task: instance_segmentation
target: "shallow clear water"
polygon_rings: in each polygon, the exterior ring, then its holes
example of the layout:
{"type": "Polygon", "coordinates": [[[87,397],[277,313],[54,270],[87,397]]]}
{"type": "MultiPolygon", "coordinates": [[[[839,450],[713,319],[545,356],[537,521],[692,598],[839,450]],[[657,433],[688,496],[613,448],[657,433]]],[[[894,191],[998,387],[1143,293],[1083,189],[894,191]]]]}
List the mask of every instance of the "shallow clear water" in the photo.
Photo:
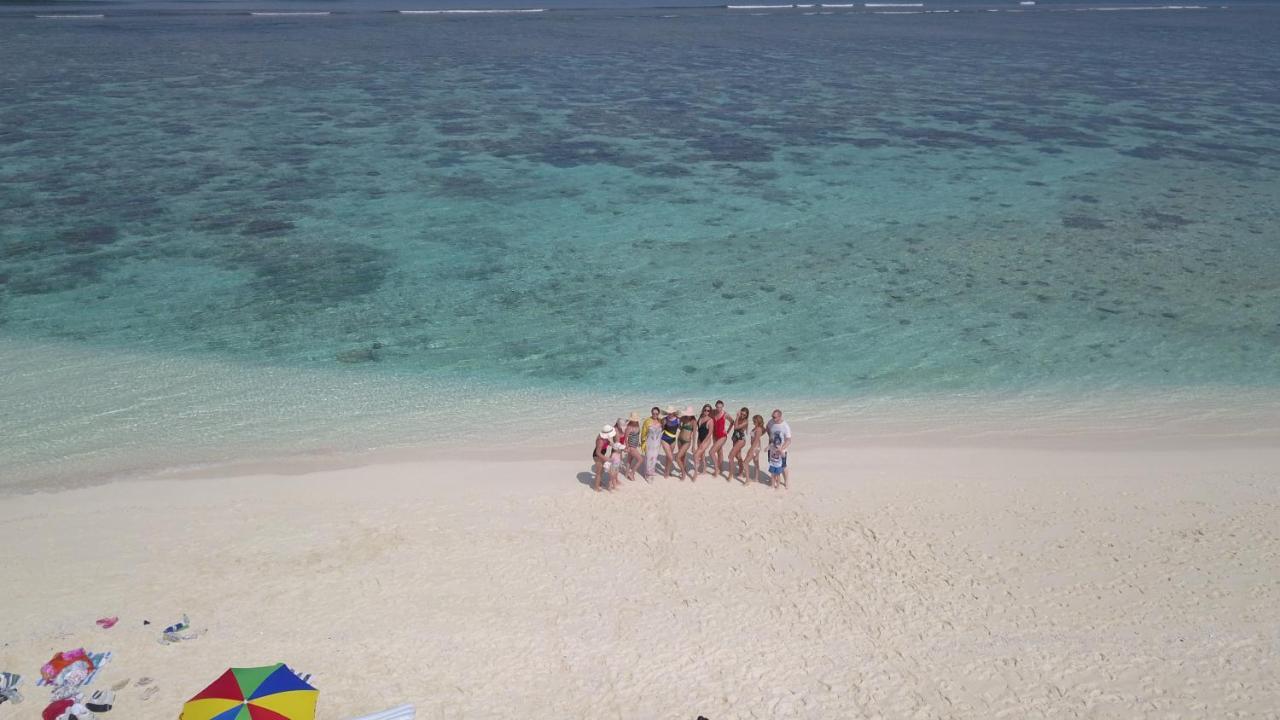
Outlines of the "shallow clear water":
{"type": "MultiPolygon", "coordinates": [[[[1262,5],[1187,11],[874,14],[631,8],[483,16],[412,16],[361,11],[349,2],[325,18],[153,13],[142,3],[97,20],[36,19],[24,6],[5,5],[0,29],[0,336],[8,363],[3,430],[25,438],[0,450],[9,467],[56,467],[84,436],[84,410],[48,403],[65,393],[94,406],[96,433],[127,449],[141,434],[108,411],[124,404],[173,421],[145,435],[175,448],[218,441],[218,430],[183,421],[189,400],[167,392],[160,368],[211,363],[255,380],[220,397],[238,432],[292,447],[297,430],[264,406],[306,410],[313,394],[379,382],[378,407],[423,407],[422,387],[541,393],[853,397],[902,394],[1280,385],[1280,84],[1276,83],[1280,8],[1262,5]],[[132,358],[124,375],[96,371],[83,353],[132,358]]],[[[352,446],[379,444],[358,395],[325,408],[352,446]]],[[[197,373],[186,378],[208,402],[228,379],[197,373]]]]}

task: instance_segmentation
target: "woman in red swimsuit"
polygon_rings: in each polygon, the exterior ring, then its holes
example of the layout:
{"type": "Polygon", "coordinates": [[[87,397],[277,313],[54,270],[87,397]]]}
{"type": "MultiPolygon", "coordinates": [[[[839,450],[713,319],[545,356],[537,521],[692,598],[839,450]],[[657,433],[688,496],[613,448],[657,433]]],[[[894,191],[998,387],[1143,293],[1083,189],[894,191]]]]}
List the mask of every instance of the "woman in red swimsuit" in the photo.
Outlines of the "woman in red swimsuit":
{"type": "Polygon", "coordinates": [[[715,467],[715,475],[723,474],[727,481],[731,478],[728,472],[724,467],[723,447],[729,434],[730,419],[724,411],[725,403],[719,399],[715,404],[715,408],[712,418],[712,431],[713,443],[711,451],[715,467]]]}

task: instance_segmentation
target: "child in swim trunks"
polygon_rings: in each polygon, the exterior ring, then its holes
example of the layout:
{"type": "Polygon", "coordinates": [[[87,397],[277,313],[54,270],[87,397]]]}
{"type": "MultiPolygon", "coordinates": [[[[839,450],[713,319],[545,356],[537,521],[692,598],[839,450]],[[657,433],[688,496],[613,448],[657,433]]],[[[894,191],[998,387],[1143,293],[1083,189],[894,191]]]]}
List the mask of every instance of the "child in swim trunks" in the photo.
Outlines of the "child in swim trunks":
{"type": "Polygon", "coordinates": [[[784,470],[786,466],[786,455],[781,449],[781,445],[777,443],[771,443],[768,450],[768,470],[771,482],[770,483],[771,487],[775,488],[779,487],[779,482],[784,470]]]}

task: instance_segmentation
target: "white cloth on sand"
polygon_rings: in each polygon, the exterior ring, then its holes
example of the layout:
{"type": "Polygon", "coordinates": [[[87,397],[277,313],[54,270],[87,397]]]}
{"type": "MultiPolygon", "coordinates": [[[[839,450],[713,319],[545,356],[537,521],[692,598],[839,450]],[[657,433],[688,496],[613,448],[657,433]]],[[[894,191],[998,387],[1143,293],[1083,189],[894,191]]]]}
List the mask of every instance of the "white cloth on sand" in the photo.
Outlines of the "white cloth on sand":
{"type": "Polygon", "coordinates": [[[413,705],[406,704],[380,712],[351,719],[354,720],[414,720],[415,714],[415,709],[413,705]]]}

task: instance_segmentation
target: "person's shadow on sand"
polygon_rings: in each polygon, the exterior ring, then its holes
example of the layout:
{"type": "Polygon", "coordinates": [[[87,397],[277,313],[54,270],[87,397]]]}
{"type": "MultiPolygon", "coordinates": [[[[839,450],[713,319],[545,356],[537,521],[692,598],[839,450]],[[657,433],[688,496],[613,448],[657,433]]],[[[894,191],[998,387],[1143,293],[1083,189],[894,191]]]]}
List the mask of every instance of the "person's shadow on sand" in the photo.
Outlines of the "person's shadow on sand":
{"type": "MultiPolygon", "coordinates": [[[[589,488],[593,486],[595,479],[594,469],[584,472],[579,472],[576,476],[577,481],[581,484],[589,488]]],[[[749,473],[745,485],[750,486],[754,485],[758,483],[767,485],[769,482],[769,476],[762,472],[758,479],[751,479],[749,473]]],[[[655,476],[655,480],[664,478],[661,466],[655,476]]],[[[734,478],[733,482],[743,484],[741,480],[734,478]]],[[[637,471],[637,480],[642,479],[642,475],[637,471]]],[[[723,481],[723,477],[719,476],[714,476],[716,477],[723,481]]]]}

